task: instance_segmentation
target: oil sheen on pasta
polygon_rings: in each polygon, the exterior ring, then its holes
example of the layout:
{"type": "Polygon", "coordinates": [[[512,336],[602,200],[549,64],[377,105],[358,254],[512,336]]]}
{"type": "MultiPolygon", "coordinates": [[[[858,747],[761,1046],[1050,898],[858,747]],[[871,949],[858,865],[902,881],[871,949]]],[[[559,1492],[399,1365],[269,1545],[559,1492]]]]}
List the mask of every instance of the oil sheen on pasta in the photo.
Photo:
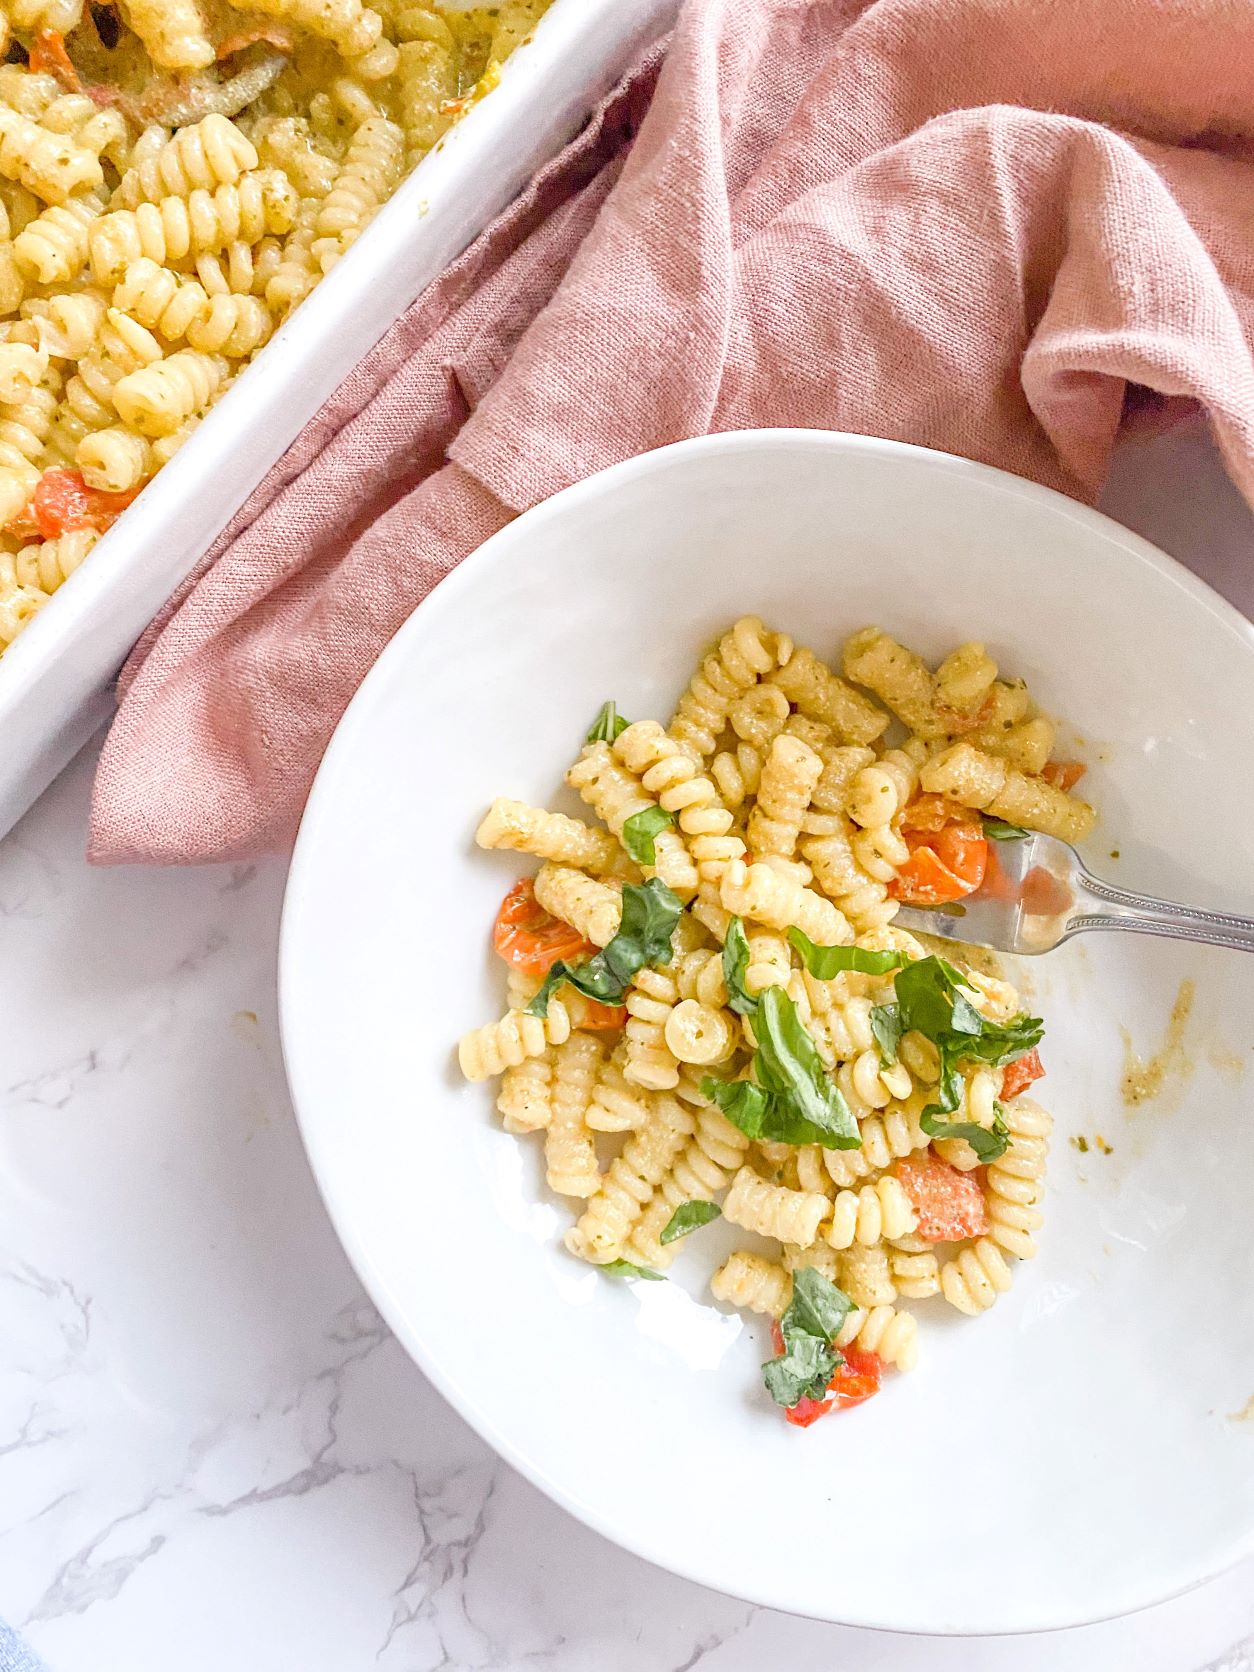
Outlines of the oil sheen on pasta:
{"type": "MultiPolygon", "coordinates": [[[[1011,1284],[1014,1264],[1036,1255],[1051,1116],[1024,1092],[1044,1072],[1035,1049],[1000,1066],[960,1056],[958,1105],[947,1119],[981,1131],[985,1165],[968,1139],[925,1131],[942,1066],[935,1039],[911,1031],[885,1056],[878,1008],[894,1002],[896,972],[813,974],[787,932],[799,928],[815,942],[922,960],[936,950],[893,924],[900,902],[951,900],[980,886],[991,840],[1014,838],[1013,824],[1077,839],[1094,825],[1094,810],[1071,791],[1081,766],[1054,760],[1055,725],[975,641],[958,647],[935,668],[877,627],[856,632],[845,644],[839,670],[751,616],[734,623],[702,659],[668,723],[623,720],[607,702],[565,778],[587,807],[585,821],[504,797],[492,803],[477,832],[478,845],[540,860],[532,889],[519,882],[504,902],[493,940],[508,966],[504,1014],[462,1038],[458,1058],[468,1080],[500,1077],[497,1107],[506,1130],[542,1143],[549,1189],[572,1207],[564,1244],[573,1256],[620,1272],[663,1271],[680,1245],[671,1221],[700,1225],[717,1216],[755,1238],[720,1262],[709,1283],[715,1300],[778,1320],[788,1307],[797,1270],[813,1266],[853,1303],[836,1342],[862,1370],[911,1369],[919,1356],[915,1304],[935,1298],[971,1316],[986,1311],[1011,1284]],[[770,988],[781,988],[857,1125],[856,1149],[749,1138],[702,1089],[711,1075],[729,1082],[749,1075],[756,1043],[751,1007],[770,988]],[[616,1003],[593,1003],[569,984],[555,986],[542,1015],[535,995],[552,960],[592,959],[619,931],[625,888],[644,889],[654,877],[683,902],[666,958],[638,968],[616,1003]],[[744,949],[729,977],[724,945],[744,949]]],[[[991,1030],[1023,1021],[1020,997],[986,953],[965,964],[962,992],[991,1030]]]]}
{"type": "Polygon", "coordinates": [[[407,173],[471,104],[496,85],[503,60],[531,33],[550,0],[512,0],[473,11],[398,0],[115,0],[4,0],[0,10],[0,653],[90,552],[100,535],[175,451],[276,328],[348,250],[407,173]]]}

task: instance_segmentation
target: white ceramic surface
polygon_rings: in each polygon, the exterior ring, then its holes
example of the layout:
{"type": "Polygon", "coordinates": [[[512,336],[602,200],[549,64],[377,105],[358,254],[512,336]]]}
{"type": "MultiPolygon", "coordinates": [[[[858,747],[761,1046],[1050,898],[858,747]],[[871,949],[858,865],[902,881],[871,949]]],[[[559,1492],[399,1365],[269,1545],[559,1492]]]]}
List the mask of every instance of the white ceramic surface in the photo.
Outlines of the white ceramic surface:
{"type": "Polygon", "coordinates": [[[575,131],[595,103],[672,19],[679,0],[555,0],[534,35],[504,66],[501,82],[418,166],[348,255],[280,330],[133,508],[0,661],[0,834],[7,830],[106,716],[112,704],[107,688],[135,640],[265,474],[384,331],[471,241],[575,131]]]}
{"type": "Polygon", "coordinates": [[[863,1410],[800,1434],[764,1405],[756,1383],[765,1332],[704,1302],[713,1232],[692,1239],[668,1284],[623,1287],[575,1264],[557,1243],[568,1214],[540,1190],[535,1152],[499,1132],[486,1088],[458,1084],[451,1043],[502,1003],[485,935],[512,862],[476,853],[469,839],[481,807],[496,792],[548,800],[593,711],[610,694],[630,716],[667,715],[702,644],[737,613],[752,610],[831,655],[844,631],[876,619],[930,655],[975,635],[1082,734],[1103,823],[1088,852],[1095,866],[1130,883],[1252,907],[1254,789],[1231,763],[1252,756],[1254,633],[1225,603],[1137,537],[1049,492],[966,462],[858,438],[782,432],[713,438],[638,459],[560,496],[500,533],[436,590],[389,647],[344,718],[312,794],[289,882],[282,953],[283,1030],[290,1078],[313,1166],[348,1254],[400,1340],[476,1428],[531,1479],[586,1522],[661,1565],[749,1599],[834,1620],[920,1631],[966,1633],[1046,1629],[1131,1610],[1202,1580],[1254,1546],[1254,1432],[1230,1418],[1254,1395],[1254,1312],[1245,1235],[1254,1128],[1244,1117],[1253,969],[1235,954],[1127,938],[1083,941],[1031,966],[1028,990],[1048,1020],[1045,1094],[1059,1121],[1043,1250],[991,1316],[974,1323],[925,1305],[922,1367],[863,1410]],[[1190,1072],[1133,1115],[1120,1106],[1121,1028],[1146,1055],[1159,1044],[1181,979],[1197,982],[1190,1072]],[[1067,1136],[1098,1131],[1114,1153],[1079,1155],[1067,1136]]]}

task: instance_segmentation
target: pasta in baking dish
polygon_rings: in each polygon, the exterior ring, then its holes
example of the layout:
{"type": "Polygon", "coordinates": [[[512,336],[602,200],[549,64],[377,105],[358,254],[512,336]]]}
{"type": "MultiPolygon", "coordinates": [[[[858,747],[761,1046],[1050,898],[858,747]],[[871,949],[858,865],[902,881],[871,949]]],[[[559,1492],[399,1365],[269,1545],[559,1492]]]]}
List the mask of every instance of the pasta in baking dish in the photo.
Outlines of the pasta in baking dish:
{"type": "Polygon", "coordinates": [[[508,1132],[539,1135],[550,1189],[575,1207],[564,1241],[571,1254],[621,1278],[660,1279],[680,1239],[718,1217],[756,1240],[721,1260],[710,1282],[715,1300],[770,1318],[775,1352],[762,1369],[767,1391],[797,1426],[872,1396],[888,1367],[909,1371],[919,1358],[917,1303],[934,1300],[975,1316],[1010,1286],[1013,1264],[1036,1254],[1051,1117],[1025,1093],[1044,1072],[1037,1049],[1044,1030],[990,961],[944,942],[944,954],[893,924],[899,905],[952,903],[981,887],[992,844],[1038,829],[1077,840],[1093,827],[1094,810],[1073,793],[1080,763],[1054,760],[1055,726],[977,642],[960,645],[935,668],[877,627],[847,639],[839,672],[752,616],[733,625],[702,659],[669,724],[627,720],[606,702],[565,778],[598,824],[508,798],[492,802],[476,832],[480,847],[533,855],[540,869],[511,887],[497,915],[492,942],[509,970],[505,1013],[461,1039],[459,1061],[467,1079],[501,1078],[497,1106],[508,1132]]]}
{"type": "Polygon", "coordinates": [[[115,0],[5,0],[0,10],[0,654],[192,430],[233,378],[356,240],[405,175],[470,105],[495,86],[502,62],[532,31],[550,0],[513,0],[473,10],[398,0],[115,0]]]}

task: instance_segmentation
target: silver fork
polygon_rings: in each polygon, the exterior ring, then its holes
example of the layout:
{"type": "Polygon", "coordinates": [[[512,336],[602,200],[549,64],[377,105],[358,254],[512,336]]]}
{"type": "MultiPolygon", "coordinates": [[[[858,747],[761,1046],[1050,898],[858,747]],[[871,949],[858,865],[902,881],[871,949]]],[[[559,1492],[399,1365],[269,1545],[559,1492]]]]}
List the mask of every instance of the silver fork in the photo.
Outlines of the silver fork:
{"type": "Polygon", "coordinates": [[[1254,952],[1254,918],[1191,907],[1123,889],[1092,876],[1070,845],[1040,833],[1029,833],[1020,838],[988,841],[988,867],[980,889],[957,904],[928,908],[903,905],[895,921],[904,927],[939,937],[1021,955],[1043,953],[1086,931],[1121,930],[1187,940],[1254,952]]]}

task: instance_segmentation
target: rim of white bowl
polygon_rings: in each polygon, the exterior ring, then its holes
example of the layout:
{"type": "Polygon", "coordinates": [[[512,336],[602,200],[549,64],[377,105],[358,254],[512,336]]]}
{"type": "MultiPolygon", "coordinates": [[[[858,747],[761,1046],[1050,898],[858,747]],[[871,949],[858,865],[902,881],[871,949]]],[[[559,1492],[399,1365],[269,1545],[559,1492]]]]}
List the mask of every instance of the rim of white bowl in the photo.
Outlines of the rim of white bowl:
{"type": "Polygon", "coordinates": [[[478,1404],[476,1395],[447,1375],[391,1292],[387,1275],[377,1268],[360,1235],[351,1211],[337,1197],[333,1168],[325,1168],[318,1133],[317,1094],[302,1078],[298,1065],[300,1025],[295,1014],[295,978],[288,980],[289,950],[305,902],[307,874],[323,820],[334,807],[334,784],[340,757],[353,749],[374,689],[406,655],[408,640],[419,613],[455,607],[466,589],[474,587],[496,544],[514,538],[521,522],[538,531],[547,520],[617,484],[672,467],[676,461],[722,453],[788,451],[862,452],[906,459],[923,468],[981,479],[1005,492],[1045,505],[1098,533],[1133,559],[1172,583],[1254,651],[1254,623],[1176,559],[1110,517],[1055,490],[995,467],[929,448],[846,432],[783,427],[732,431],[684,440],[632,457],[581,480],[521,514],[472,552],[421,601],[382,651],[342,715],[318,769],[301,818],[284,891],[278,949],[278,999],[281,1051],[298,1127],[318,1190],[343,1250],[371,1300],[408,1355],[445,1400],[500,1457],[559,1506],[606,1539],[655,1566],[717,1592],[734,1595],[753,1604],[845,1626],[904,1634],[954,1638],[1025,1635],[1071,1629],[1137,1613],[1188,1594],[1254,1554],[1254,1525],[1221,1560],[1204,1563],[1165,1592],[1152,1587],[1115,1607],[1063,1618],[1041,1615],[1009,1628],[950,1618],[943,1627],[910,1616],[907,1595],[901,1615],[808,1613],[780,1601],[768,1588],[730,1587],[697,1558],[681,1562],[662,1557],[645,1542],[623,1534],[594,1507],[573,1496],[497,1426],[478,1404]]]}

